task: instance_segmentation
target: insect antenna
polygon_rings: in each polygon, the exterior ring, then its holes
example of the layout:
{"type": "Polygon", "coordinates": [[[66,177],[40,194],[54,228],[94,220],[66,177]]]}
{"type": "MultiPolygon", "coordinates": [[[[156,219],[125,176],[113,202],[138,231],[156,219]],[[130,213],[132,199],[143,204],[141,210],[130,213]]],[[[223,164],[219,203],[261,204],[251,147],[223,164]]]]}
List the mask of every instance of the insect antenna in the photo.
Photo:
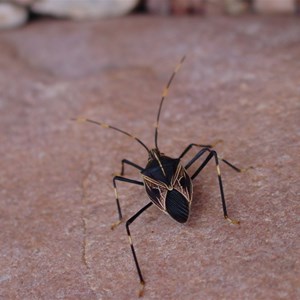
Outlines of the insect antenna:
{"type": "Polygon", "coordinates": [[[90,119],[80,117],[78,118],[73,118],[70,120],[74,120],[80,123],[85,122],[87,122],[95,124],[102,127],[103,128],[109,128],[115,130],[124,134],[135,140],[145,148],[149,154],[150,156],[150,151],[148,147],[139,139],[131,134],[125,131],[113,126],[111,126],[105,123],[95,121],[90,119]]]}
{"type": "Polygon", "coordinates": [[[162,107],[164,101],[168,94],[169,88],[176,74],[180,68],[186,57],[184,56],[183,56],[180,61],[175,68],[167,84],[163,90],[161,101],[160,103],[155,126],[155,148],[158,149],[158,134],[159,120],[162,107]]]}

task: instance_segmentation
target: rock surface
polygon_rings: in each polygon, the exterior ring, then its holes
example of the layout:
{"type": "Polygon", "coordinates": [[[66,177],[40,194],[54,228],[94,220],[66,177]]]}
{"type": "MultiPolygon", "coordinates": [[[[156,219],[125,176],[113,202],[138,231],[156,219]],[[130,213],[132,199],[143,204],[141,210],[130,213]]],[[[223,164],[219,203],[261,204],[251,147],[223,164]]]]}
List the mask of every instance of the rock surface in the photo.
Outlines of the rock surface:
{"type": "Polygon", "coordinates": [[[26,22],[28,17],[28,13],[26,9],[22,7],[17,6],[11,3],[1,2],[0,3],[0,29],[5,29],[14,28],[22,25],[26,22]]]}
{"type": "MultiPolygon", "coordinates": [[[[153,143],[153,127],[162,88],[180,57],[187,53],[187,59],[176,77],[162,111],[159,141],[161,151],[177,157],[190,142],[209,143],[219,139],[225,140],[215,148],[220,155],[242,168],[251,165],[256,168],[240,175],[221,163],[229,216],[241,220],[240,226],[229,225],[223,218],[216,169],[212,161],[194,181],[194,200],[189,224],[177,224],[153,206],[131,225],[132,237],[146,282],[144,299],[217,299],[282,299],[299,299],[299,231],[299,167],[300,32],[299,21],[295,17],[199,18],[158,18],[137,16],[94,22],[80,22],[46,20],[33,23],[21,29],[0,32],[0,242],[0,299],[135,299],[139,284],[129,247],[124,223],[112,232],[110,226],[117,217],[111,173],[120,171],[120,160],[126,158],[144,166],[148,156],[138,144],[116,132],[70,121],[72,117],[85,116],[112,124],[135,134],[151,147],[153,143]]],[[[124,215],[127,219],[148,202],[142,187],[120,183],[118,187],[124,215]]],[[[128,166],[125,176],[141,179],[135,169],[128,166]]],[[[193,149],[184,162],[197,152],[193,149]]]]}
{"type": "Polygon", "coordinates": [[[52,15],[56,17],[69,17],[75,19],[96,19],[101,18],[114,17],[124,15],[131,11],[137,4],[139,0],[111,0],[107,1],[99,0],[41,0],[34,3],[31,8],[34,12],[42,14],[52,15]]]}

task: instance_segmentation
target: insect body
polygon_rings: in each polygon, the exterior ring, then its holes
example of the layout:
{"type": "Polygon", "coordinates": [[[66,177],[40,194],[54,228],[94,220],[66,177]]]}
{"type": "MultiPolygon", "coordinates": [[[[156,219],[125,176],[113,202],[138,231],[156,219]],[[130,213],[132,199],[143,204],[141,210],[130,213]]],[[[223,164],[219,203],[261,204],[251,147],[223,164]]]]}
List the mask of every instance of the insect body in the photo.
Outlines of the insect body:
{"type": "Polygon", "coordinates": [[[121,207],[117,190],[117,181],[125,182],[137,185],[144,186],[150,202],[139,210],[139,211],[126,221],[126,228],[132,253],[141,285],[139,296],[142,296],[145,283],[137,258],[130,231],[130,226],[132,222],[153,204],[176,221],[180,223],[185,223],[188,219],[193,196],[193,186],[192,181],[204,168],[211,159],[214,159],[218,178],[222,204],[224,218],[234,224],[240,223],[229,218],[227,212],[224,193],[219,164],[219,159],[239,173],[245,170],[240,169],[230,163],[226,160],[218,157],[217,152],[213,149],[214,145],[190,144],[185,149],[177,158],[171,158],[160,152],[158,145],[158,127],[160,114],[163,103],[167,95],[171,83],[175,75],[185,58],[184,56],[175,69],[163,91],[156,122],[155,131],[155,147],[150,150],[140,139],[121,129],[99,122],[83,118],[76,119],[77,121],[93,123],[104,128],[109,128],[120,132],[128,136],[138,142],[148,153],[148,161],[145,168],[142,167],[126,159],[122,159],[121,170],[121,174],[113,177],[113,182],[119,218],[117,222],[112,225],[113,230],[123,219],[121,207]],[[124,176],[125,164],[133,167],[139,170],[142,177],[141,181],[135,180],[124,176]],[[186,165],[182,164],[181,159],[194,147],[200,148],[198,152],[186,165]],[[188,169],[202,158],[204,154],[207,155],[191,176],[187,173],[188,169]]]}
{"type": "Polygon", "coordinates": [[[157,207],[177,221],[184,224],[187,220],[189,215],[190,207],[192,200],[192,181],[188,174],[180,162],[180,159],[175,159],[159,154],[154,148],[153,152],[155,156],[155,159],[150,159],[145,169],[141,172],[145,188],[148,195],[151,200],[157,207]]]}

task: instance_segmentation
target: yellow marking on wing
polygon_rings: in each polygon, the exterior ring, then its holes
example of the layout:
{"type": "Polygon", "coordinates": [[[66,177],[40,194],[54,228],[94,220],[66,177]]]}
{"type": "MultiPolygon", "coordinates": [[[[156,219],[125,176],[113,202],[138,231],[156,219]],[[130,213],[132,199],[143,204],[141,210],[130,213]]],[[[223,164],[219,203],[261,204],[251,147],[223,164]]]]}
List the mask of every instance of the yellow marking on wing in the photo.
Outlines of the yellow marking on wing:
{"type": "Polygon", "coordinates": [[[164,183],[156,181],[151,178],[147,176],[144,176],[143,174],[143,178],[146,185],[151,188],[151,186],[149,186],[149,183],[153,184],[153,185],[162,187],[167,188],[167,187],[164,183]]]}

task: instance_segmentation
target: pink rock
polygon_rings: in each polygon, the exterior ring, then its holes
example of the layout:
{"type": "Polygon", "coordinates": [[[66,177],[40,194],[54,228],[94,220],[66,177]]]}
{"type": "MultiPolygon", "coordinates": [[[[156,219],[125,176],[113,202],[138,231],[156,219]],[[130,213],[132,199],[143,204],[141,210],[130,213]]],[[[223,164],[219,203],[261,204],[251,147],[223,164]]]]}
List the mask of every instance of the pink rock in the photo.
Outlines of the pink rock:
{"type": "Polygon", "coordinates": [[[254,5],[254,7],[257,12],[264,13],[294,13],[296,10],[296,1],[292,0],[255,0],[254,5]]]}

